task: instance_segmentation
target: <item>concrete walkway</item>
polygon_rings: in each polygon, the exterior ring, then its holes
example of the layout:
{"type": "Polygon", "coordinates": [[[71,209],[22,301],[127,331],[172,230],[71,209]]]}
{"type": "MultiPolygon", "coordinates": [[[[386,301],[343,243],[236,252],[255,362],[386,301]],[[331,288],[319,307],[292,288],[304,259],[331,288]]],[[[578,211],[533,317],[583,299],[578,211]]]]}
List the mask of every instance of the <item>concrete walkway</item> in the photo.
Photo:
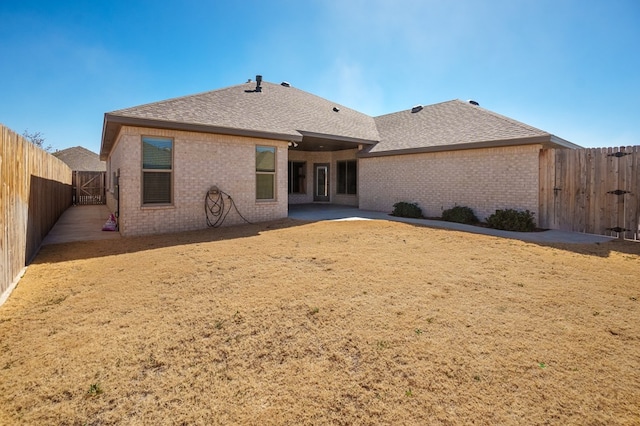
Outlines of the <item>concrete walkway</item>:
{"type": "Polygon", "coordinates": [[[417,219],[404,218],[392,216],[387,213],[363,210],[349,206],[314,204],[305,204],[303,205],[289,205],[289,218],[309,221],[332,220],[369,220],[374,219],[395,221],[416,224],[436,228],[446,229],[494,236],[538,243],[572,243],[577,244],[609,242],[615,238],[606,236],[554,230],[539,232],[513,232],[437,220],[417,219]]]}
{"type": "Polygon", "coordinates": [[[43,241],[42,245],[56,244],[69,242],[110,239],[117,239],[121,238],[119,232],[107,231],[102,231],[102,227],[108,220],[110,213],[106,205],[89,205],[85,206],[73,206],[68,208],[63,214],[43,241]]]}
{"type": "MultiPolygon", "coordinates": [[[[321,204],[289,205],[289,218],[298,220],[311,221],[334,220],[386,220],[417,224],[430,227],[502,237],[537,243],[573,243],[578,244],[607,242],[615,238],[605,236],[554,230],[527,233],[504,231],[474,226],[436,220],[416,219],[395,217],[383,212],[361,210],[355,207],[348,206],[321,204]]],[[[80,241],[115,239],[121,238],[119,232],[102,231],[103,226],[109,217],[110,212],[105,205],[91,205],[89,206],[73,206],[66,210],[50,232],[43,241],[43,245],[80,241]]]]}

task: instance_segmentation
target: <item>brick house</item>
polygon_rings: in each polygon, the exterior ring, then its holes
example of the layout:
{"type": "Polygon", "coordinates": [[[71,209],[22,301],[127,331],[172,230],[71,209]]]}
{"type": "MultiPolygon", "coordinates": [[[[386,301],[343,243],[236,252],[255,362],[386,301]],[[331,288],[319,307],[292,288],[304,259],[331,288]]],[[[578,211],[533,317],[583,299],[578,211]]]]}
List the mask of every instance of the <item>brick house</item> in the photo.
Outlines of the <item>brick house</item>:
{"type": "Polygon", "coordinates": [[[51,154],[64,162],[70,167],[72,171],[89,171],[102,172],[106,170],[106,166],[104,161],[100,161],[99,155],[81,146],[77,146],[57,151],[51,154]]]}
{"type": "MultiPolygon", "coordinates": [[[[292,87],[288,83],[274,84],[259,80],[255,82],[105,113],[100,158],[107,162],[108,207],[118,214],[120,232],[125,236],[201,229],[208,226],[203,201],[213,185],[231,196],[239,213],[252,223],[287,217],[289,204],[326,203],[356,206],[362,209],[390,212],[394,203],[401,201],[417,202],[427,216],[439,216],[442,210],[457,205],[470,206],[481,219],[499,208],[526,209],[538,213],[539,155],[541,148],[555,147],[574,148],[578,146],[548,133],[484,109],[475,103],[456,100],[373,117],[292,87]]],[[[225,218],[225,225],[243,223],[236,211],[225,218]]]]}

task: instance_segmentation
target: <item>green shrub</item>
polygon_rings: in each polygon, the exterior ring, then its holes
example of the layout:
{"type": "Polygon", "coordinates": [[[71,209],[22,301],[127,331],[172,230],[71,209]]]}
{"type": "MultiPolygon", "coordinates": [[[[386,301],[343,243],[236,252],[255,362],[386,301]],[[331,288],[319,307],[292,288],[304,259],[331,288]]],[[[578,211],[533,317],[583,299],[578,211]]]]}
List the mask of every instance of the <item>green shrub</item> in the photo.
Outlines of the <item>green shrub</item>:
{"type": "Polygon", "coordinates": [[[445,221],[461,223],[466,224],[473,224],[479,221],[471,208],[463,206],[456,206],[454,207],[443,211],[442,215],[442,219],[445,221]]]}
{"type": "Polygon", "coordinates": [[[492,228],[510,231],[526,232],[530,232],[535,230],[534,214],[528,210],[522,211],[511,209],[506,209],[504,210],[498,210],[487,218],[487,224],[492,228]]]}
{"type": "Polygon", "coordinates": [[[421,208],[415,203],[399,202],[393,205],[394,209],[391,214],[394,216],[412,218],[421,218],[423,217],[421,208]]]}

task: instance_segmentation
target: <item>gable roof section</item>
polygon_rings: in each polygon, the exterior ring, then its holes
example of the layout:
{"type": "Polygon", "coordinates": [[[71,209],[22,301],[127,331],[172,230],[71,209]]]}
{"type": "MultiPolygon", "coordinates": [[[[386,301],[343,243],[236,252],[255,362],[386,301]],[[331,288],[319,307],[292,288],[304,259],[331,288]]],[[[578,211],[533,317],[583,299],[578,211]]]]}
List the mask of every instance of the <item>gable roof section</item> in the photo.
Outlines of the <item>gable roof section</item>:
{"type": "Polygon", "coordinates": [[[369,156],[395,155],[407,153],[424,152],[531,144],[541,144],[549,146],[577,148],[578,146],[541,130],[460,100],[454,100],[446,102],[425,106],[418,111],[407,110],[374,118],[380,135],[380,142],[360,155],[369,156]]]}
{"type": "Polygon", "coordinates": [[[81,146],[77,146],[54,152],[53,155],[65,163],[74,171],[106,171],[106,165],[104,161],[100,161],[99,155],[81,146]]]}
{"type": "Polygon", "coordinates": [[[379,138],[374,119],[367,115],[295,88],[262,81],[260,91],[255,91],[257,83],[247,83],[209,92],[162,101],[115,111],[105,114],[101,152],[101,158],[106,158],[122,125],[126,125],[249,136],[292,141],[301,141],[304,135],[333,138],[341,140],[365,143],[376,143],[379,138]],[[340,111],[334,111],[334,107],[340,111]]]}

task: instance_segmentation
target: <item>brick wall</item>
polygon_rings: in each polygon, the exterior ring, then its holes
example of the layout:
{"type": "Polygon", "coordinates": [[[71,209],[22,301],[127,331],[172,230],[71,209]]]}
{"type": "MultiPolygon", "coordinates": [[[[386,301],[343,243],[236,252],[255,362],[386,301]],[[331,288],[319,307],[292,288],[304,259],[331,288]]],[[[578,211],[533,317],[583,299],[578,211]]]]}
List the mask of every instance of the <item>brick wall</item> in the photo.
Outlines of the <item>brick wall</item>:
{"type": "Polygon", "coordinates": [[[359,162],[360,209],[391,212],[394,204],[400,201],[417,202],[422,209],[425,216],[439,217],[444,209],[459,205],[471,207],[482,221],[497,209],[511,208],[532,210],[538,217],[539,157],[540,145],[523,146],[467,150],[366,158],[361,158],[359,162]]]}
{"type": "MultiPolygon", "coordinates": [[[[358,160],[358,195],[337,195],[336,190],[337,161],[356,158],[356,150],[321,152],[288,151],[287,142],[242,137],[130,127],[123,127],[109,159],[109,171],[120,169],[120,232],[124,235],[139,235],[202,229],[206,227],[204,197],[210,186],[216,185],[233,198],[242,215],[253,223],[287,217],[287,203],[313,203],[313,163],[330,163],[330,190],[332,203],[358,206],[362,209],[390,212],[397,201],[417,202],[426,216],[440,216],[443,210],[458,205],[470,206],[481,220],[499,208],[528,209],[538,215],[539,153],[541,146],[536,145],[364,158],[358,160]],[[142,206],[141,195],[141,139],[143,135],[174,138],[174,170],[173,177],[174,203],[170,206],[142,206]],[[255,145],[275,146],[277,150],[276,201],[260,202],[255,199],[255,145]],[[306,194],[287,195],[287,160],[307,162],[306,194]]],[[[225,221],[225,225],[240,224],[244,221],[233,210],[225,221]]],[[[112,211],[116,208],[113,196],[109,191],[108,204],[112,211]]]]}
{"type": "MultiPolygon", "coordinates": [[[[185,231],[207,228],[204,205],[204,198],[209,188],[214,185],[231,196],[241,214],[251,222],[260,222],[287,217],[287,142],[244,137],[130,127],[123,127],[109,159],[109,170],[114,171],[120,168],[119,226],[121,234],[125,236],[185,231]],[[142,149],[141,138],[143,136],[173,137],[173,204],[169,206],[142,206],[141,183],[142,179],[141,164],[142,149]],[[277,147],[276,201],[256,201],[255,172],[255,145],[272,146],[277,147]]],[[[245,223],[233,209],[223,223],[229,225],[245,223]]],[[[116,204],[110,192],[107,205],[113,210],[116,204]]]]}

